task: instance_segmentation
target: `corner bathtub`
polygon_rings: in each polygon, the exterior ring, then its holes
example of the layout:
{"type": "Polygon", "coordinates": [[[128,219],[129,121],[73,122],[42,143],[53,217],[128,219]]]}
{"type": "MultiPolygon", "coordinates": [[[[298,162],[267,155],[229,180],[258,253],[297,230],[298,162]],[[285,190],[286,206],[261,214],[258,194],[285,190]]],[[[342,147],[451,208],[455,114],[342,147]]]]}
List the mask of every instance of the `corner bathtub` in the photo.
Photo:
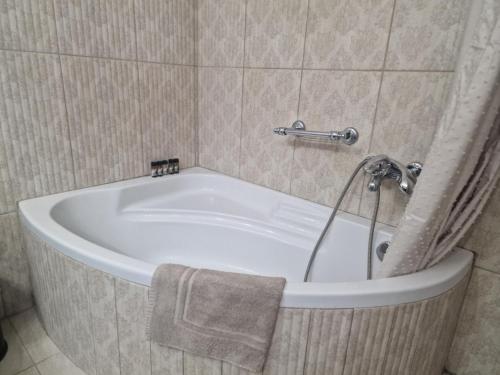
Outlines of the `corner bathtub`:
{"type": "MultiPolygon", "coordinates": [[[[461,249],[433,268],[410,275],[386,279],[366,280],[366,249],[370,221],[345,213],[339,214],[313,265],[311,283],[302,282],[307,261],[331,209],[323,206],[199,168],[191,168],[178,174],[154,179],[147,177],[24,201],[19,205],[36,301],[45,329],[63,352],[88,374],[244,374],[232,365],[149,343],[144,333],[144,314],[151,277],[157,264],[168,262],[244,273],[285,276],[287,281],[276,328],[264,374],[440,374],[450,344],[472,261],[472,254],[461,249]]],[[[391,238],[392,228],[381,225],[376,229],[375,246],[391,238]]],[[[374,273],[381,264],[374,255],[374,273]]]]}

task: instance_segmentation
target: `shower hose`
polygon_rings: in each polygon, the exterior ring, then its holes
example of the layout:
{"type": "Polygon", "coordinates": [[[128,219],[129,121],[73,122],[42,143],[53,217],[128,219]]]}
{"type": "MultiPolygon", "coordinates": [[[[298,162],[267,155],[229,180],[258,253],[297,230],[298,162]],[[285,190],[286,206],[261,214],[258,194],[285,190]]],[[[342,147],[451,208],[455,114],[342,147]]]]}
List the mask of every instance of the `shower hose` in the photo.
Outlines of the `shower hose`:
{"type": "MultiPolygon", "coordinates": [[[[356,176],[369,159],[370,158],[366,158],[360,162],[349,179],[344,187],[322,232],[315,245],[313,252],[311,253],[304,277],[304,282],[308,282],[311,269],[318,251],[336,215],[341,204],[353,181],[356,176]]],[[[375,200],[375,204],[370,227],[367,254],[367,278],[369,281],[372,277],[372,253],[375,225],[379,207],[380,197],[380,187],[378,187],[375,192],[376,193],[375,200]]]]}

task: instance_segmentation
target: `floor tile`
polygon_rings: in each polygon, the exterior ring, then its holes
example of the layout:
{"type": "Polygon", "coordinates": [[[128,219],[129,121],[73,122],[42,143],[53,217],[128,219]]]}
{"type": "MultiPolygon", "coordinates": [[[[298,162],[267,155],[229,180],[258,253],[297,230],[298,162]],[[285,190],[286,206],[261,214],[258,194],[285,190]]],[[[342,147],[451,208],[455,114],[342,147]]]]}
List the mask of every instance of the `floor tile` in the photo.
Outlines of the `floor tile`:
{"type": "Polygon", "coordinates": [[[59,353],[37,364],[37,369],[41,375],[86,375],[83,371],[77,367],[66,357],[61,353],[59,353]]]}
{"type": "Polygon", "coordinates": [[[30,309],[11,318],[10,320],[26,349],[33,360],[36,363],[40,362],[58,353],[58,349],[46,334],[40,322],[34,309],[30,309]]]}
{"type": "Polygon", "coordinates": [[[23,346],[21,340],[8,320],[2,320],[1,325],[4,336],[8,343],[9,347],[7,354],[0,363],[0,374],[5,375],[12,375],[17,374],[21,371],[30,367],[34,364],[23,346]]]}
{"type": "Polygon", "coordinates": [[[40,375],[40,374],[36,368],[37,367],[32,367],[25,370],[20,373],[16,374],[17,375],[40,375]]]}

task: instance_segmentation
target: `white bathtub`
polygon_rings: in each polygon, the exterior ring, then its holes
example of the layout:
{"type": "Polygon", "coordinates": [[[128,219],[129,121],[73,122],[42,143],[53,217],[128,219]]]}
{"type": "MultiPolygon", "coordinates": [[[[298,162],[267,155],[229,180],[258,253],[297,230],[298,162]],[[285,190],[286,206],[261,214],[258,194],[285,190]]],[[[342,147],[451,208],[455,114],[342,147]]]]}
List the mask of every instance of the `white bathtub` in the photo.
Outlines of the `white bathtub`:
{"type": "MultiPolygon", "coordinates": [[[[149,286],[155,267],[161,263],[178,263],[192,266],[265,275],[283,276],[288,278],[281,307],[334,308],[348,308],[382,306],[418,301],[439,295],[447,291],[464,278],[472,263],[472,253],[459,249],[435,267],[415,274],[387,279],[366,280],[367,250],[369,220],[345,213],[338,215],[318,254],[312,270],[312,282],[303,284],[302,279],[311,251],[332,209],[200,168],[191,168],[174,175],[154,179],[147,177],[54,195],[20,202],[20,216],[25,226],[58,251],[89,266],[129,281],[149,286]]],[[[391,238],[391,228],[381,225],[377,227],[374,246],[391,238]]],[[[374,272],[380,265],[378,259],[374,256],[374,272]]]]}

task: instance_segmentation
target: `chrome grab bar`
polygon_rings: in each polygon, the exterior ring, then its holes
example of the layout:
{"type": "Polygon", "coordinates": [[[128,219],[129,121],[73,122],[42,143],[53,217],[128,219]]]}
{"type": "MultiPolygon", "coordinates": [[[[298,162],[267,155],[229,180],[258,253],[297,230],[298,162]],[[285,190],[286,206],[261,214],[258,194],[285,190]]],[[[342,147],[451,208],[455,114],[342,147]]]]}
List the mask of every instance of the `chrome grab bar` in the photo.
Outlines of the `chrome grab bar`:
{"type": "Polygon", "coordinates": [[[306,131],[304,121],[298,120],[293,123],[291,128],[279,127],[273,129],[273,133],[279,135],[285,136],[286,135],[292,135],[305,138],[318,139],[324,139],[332,141],[342,141],[344,144],[351,145],[357,142],[359,135],[358,131],[354,127],[349,127],[341,131],[306,131]]]}

